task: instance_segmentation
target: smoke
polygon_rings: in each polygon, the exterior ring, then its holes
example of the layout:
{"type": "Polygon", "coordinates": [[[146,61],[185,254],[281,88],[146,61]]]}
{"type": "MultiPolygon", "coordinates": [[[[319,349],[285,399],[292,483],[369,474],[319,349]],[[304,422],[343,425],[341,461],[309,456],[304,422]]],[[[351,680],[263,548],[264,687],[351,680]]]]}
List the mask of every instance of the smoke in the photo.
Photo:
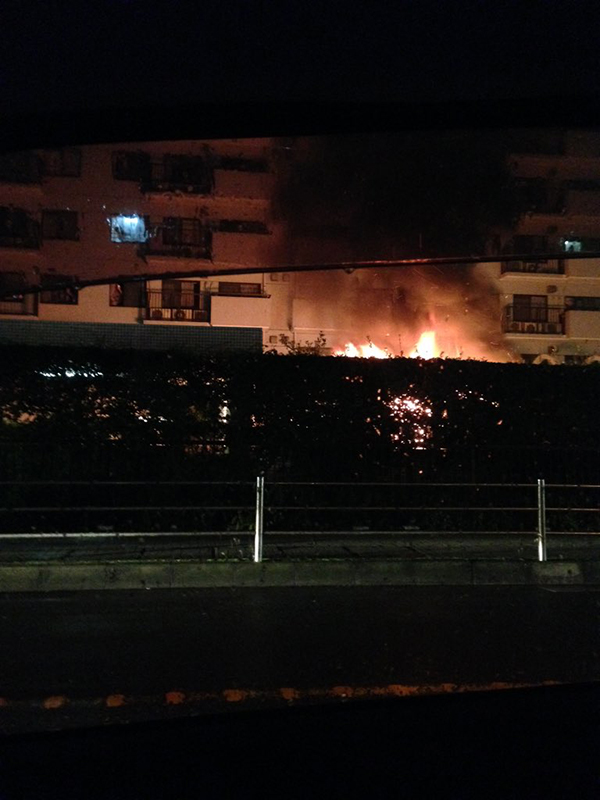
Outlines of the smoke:
{"type": "Polygon", "coordinates": [[[339,272],[301,274],[297,276],[294,318],[296,327],[324,331],[332,349],[343,349],[348,342],[363,344],[369,341],[395,355],[410,355],[424,331],[435,330],[439,354],[451,358],[476,358],[503,362],[514,360],[503,341],[497,298],[490,280],[473,268],[444,266],[359,270],[350,274],[339,272]]]}

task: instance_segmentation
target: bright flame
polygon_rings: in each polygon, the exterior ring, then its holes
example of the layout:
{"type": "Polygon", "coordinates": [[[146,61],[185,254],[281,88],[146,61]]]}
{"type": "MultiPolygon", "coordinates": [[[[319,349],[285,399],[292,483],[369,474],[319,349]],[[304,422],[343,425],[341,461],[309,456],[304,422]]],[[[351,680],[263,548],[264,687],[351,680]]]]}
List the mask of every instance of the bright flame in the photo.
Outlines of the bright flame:
{"type": "Polygon", "coordinates": [[[439,353],[436,341],[436,336],[435,331],[432,330],[422,333],[414,350],[410,354],[410,358],[416,358],[431,359],[437,357],[439,353]]]}
{"type": "Polygon", "coordinates": [[[392,354],[388,351],[378,347],[371,342],[364,345],[359,345],[357,346],[350,342],[345,345],[344,350],[339,350],[334,353],[334,355],[351,357],[374,358],[382,359],[386,358],[390,358],[392,354]]]}

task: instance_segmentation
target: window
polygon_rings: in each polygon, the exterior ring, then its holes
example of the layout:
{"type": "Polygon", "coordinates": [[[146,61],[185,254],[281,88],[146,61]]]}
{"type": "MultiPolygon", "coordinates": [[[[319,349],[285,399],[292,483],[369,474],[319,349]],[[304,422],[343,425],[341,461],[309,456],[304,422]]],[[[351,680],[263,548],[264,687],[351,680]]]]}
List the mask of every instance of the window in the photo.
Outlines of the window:
{"type": "Polygon", "coordinates": [[[269,168],[268,163],[265,159],[253,159],[237,157],[222,157],[219,164],[221,169],[261,173],[268,172],[269,168]]]}
{"type": "Polygon", "coordinates": [[[45,150],[42,155],[43,171],[46,176],[72,177],[79,177],[81,173],[81,151],[77,148],[65,148],[61,149],[45,150]]]}
{"type": "Polygon", "coordinates": [[[600,239],[596,238],[592,238],[575,236],[571,236],[561,240],[562,249],[566,252],[600,252],[600,239]]]}
{"type": "Polygon", "coordinates": [[[514,295],[513,304],[513,317],[514,321],[546,322],[548,317],[548,309],[547,296],[525,295],[514,295]]]}
{"type": "Polygon", "coordinates": [[[162,286],[163,286],[162,303],[162,308],[172,308],[183,309],[187,308],[196,309],[200,308],[200,286],[199,282],[195,282],[174,280],[164,280],[162,286]]]}
{"type": "Polygon", "coordinates": [[[279,273],[271,273],[270,276],[270,280],[273,281],[279,281],[279,273]]]}
{"type": "Polygon", "coordinates": [[[539,236],[521,235],[513,237],[513,245],[512,249],[513,253],[527,255],[538,253],[548,253],[548,239],[544,236],[539,236]]]}
{"type": "Polygon", "coordinates": [[[118,214],[108,218],[110,229],[111,242],[120,243],[142,243],[146,241],[148,237],[146,219],[136,214],[118,214]]]}
{"type": "Polygon", "coordinates": [[[42,216],[42,235],[45,240],[78,240],[79,236],[78,219],[78,215],[76,211],[64,210],[44,210],[42,216]]]}
{"type": "Polygon", "coordinates": [[[265,223],[258,221],[226,220],[221,220],[218,224],[218,230],[222,232],[241,233],[247,233],[266,234],[269,232],[265,223]]]}
{"type": "Polygon", "coordinates": [[[24,248],[35,248],[39,247],[39,223],[31,217],[22,209],[18,209],[10,207],[0,207],[0,246],[24,248]]]}
{"type": "Polygon", "coordinates": [[[73,286],[68,284],[72,284],[74,280],[72,276],[68,276],[53,274],[51,275],[43,275],[41,284],[43,288],[40,295],[40,302],[48,304],[63,304],[74,305],[78,304],[78,290],[73,286]],[[51,287],[56,284],[59,285],[55,288],[51,287]],[[61,286],[60,284],[67,284],[61,286]]]}
{"type": "Polygon", "coordinates": [[[263,294],[262,289],[262,285],[259,283],[249,283],[227,282],[218,282],[219,294],[232,295],[259,296],[263,294]]]}
{"type": "Polygon", "coordinates": [[[113,177],[118,180],[124,180],[140,182],[150,177],[150,155],[141,151],[120,151],[113,153],[112,162],[113,177]]]}
{"type": "Polygon", "coordinates": [[[150,173],[147,180],[142,185],[142,189],[146,191],[179,191],[197,194],[210,194],[213,184],[212,169],[204,158],[196,156],[166,154],[162,161],[150,163],[150,173]]]}
{"type": "Polygon", "coordinates": [[[200,220],[191,218],[165,218],[163,224],[163,243],[170,245],[199,245],[204,243],[208,232],[200,220]]]}
{"type": "Polygon", "coordinates": [[[146,286],[144,281],[133,281],[124,283],[114,284],[110,285],[110,306],[143,308],[146,304],[146,286]]]}
{"type": "Polygon", "coordinates": [[[0,155],[0,181],[5,182],[26,184],[39,182],[41,177],[41,165],[38,156],[34,153],[28,151],[24,152],[9,153],[0,155]]]}
{"type": "Polygon", "coordinates": [[[571,179],[564,182],[563,186],[567,189],[578,191],[600,191],[600,180],[580,179],[571,179]]]}
{"type": "Polygon", "coordinates": [[[573,296],[571,297],[565,297],[565,303],[566,307],[571,310],[592,311],[600,311],[600,297],[591,297],[573,296]]]}

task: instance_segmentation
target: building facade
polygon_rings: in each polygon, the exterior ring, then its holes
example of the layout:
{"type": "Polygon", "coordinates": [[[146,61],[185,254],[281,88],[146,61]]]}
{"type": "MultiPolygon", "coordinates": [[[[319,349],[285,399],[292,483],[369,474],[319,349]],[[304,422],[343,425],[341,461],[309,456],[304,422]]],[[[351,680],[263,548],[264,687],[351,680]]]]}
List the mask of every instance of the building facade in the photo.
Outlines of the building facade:
{"type": "Polygon", "coordinates": [[[503,334],[510,348],[527,362],[584,363],[600,360],[600,259],[584,255],[600,252],[600,133],[593,131],[533,132],[529,142],[525,141],[521,151],[510,156],[510,165],[525,212],[512,239],[504,244],[504,252],[524,256],[520,261],[504,261],[479,267],[492,281],[499,300],[499,310],[503,334]],[[547,253],[562,253],[560,258],[543,258],[547,253]]]}
{"type": "Polygon", "coordinates": [[[263,344],[277,345],[281,334],[289,332],[290,275],[264,275],[260,268],[275,261],[282,229],[271,217],[271,199],[275,177],[273,141],[262,139],[91,146],[3,155],[0,166],[0,341],[99,344],[106,346],[174,346],[194,349],[238,347],[262,348],[263,344]],[[194,272],[257,268],[256,272],[239,277],[216,274],[207,279],[194,277],[194,272]],[[115,276],[114,283],[78,288],[78,282],[99,280],[115,276]],[[41,290],[34,293],[20,291],[32,286],[41,290]]]}
{"type": "MultiPolygon", "coordinates": [[[[326,346],[334,348],[350,334],[329,307],[351,304],[332,283],[284,272],[264,272],[287,259],[285,224],[273,214],[273,198],[282,142],[268,139],[224,140],[98,145],[3,155],[0,159],[0,342],[44,343],[201,350],[245,348],[287,350],[282,338],[301,343],[315,341],[323,330],[326,346]],[[80,288],[80,282],[108,279],[113,282],[80,288]],[[220,270],[246,270],[245,275],[219,275],[220,270]],[[40,290],[34,293],[23,291],[32,285],[40,290]]],[[[536,132],[508,159],[525,211],[511,240],[494,243],[497,253],[523,256],[476,267],[496,297],[497,326],[508,348],[525,362],[584,363],[600,359],[600,259],[584,254],[600,252],[600,137],[596,132],[536,132]],[[543,257],[549,253],[561,253],[559,258],[543,257]]],[[[385,306],[393,310],[398,287],[346,277],[366,317],[381,318],[385,306]]]]}

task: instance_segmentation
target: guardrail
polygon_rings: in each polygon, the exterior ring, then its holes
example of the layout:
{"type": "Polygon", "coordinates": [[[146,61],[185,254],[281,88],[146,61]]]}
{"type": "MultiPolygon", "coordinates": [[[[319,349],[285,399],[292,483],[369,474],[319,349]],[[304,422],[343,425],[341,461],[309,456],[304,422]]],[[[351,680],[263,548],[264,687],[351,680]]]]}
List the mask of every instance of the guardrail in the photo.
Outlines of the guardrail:
{"type": "Polygon", "coordinates": [[[547,561],[548,514],[553,520],[553,529],[581,535],[600,532],[599,484],[550,484],[539,478],[536,484],[468,483],[442,483],[270,481],[266,485],[262,474],[252,481],[0,481],[0,496],[5,497],[0,509],[0,538],[86,537],[142,535],[144,526],[163,535],[195,535],[218,531],[254,535],[253,561],[262,561],[265,529],[281,532],[287,529],[346,535],[372,530],[402,533],[426,530],[442,533],[495,533],[518,532],[535,536],[539,561],[547,561]],[[571,503],[547,506],[546,496],[549,490],[557,502],[570,495],[571,503]],[[139,502],[124,504],[121,499],[124,492],[139,502]],[[104,502],[90,502],[100,492],[104,502]],[[474,492],[479,503],[467,502],[474,492]],[[73,502],[73,495],[79,493],[79,502],[73,502]]]}

